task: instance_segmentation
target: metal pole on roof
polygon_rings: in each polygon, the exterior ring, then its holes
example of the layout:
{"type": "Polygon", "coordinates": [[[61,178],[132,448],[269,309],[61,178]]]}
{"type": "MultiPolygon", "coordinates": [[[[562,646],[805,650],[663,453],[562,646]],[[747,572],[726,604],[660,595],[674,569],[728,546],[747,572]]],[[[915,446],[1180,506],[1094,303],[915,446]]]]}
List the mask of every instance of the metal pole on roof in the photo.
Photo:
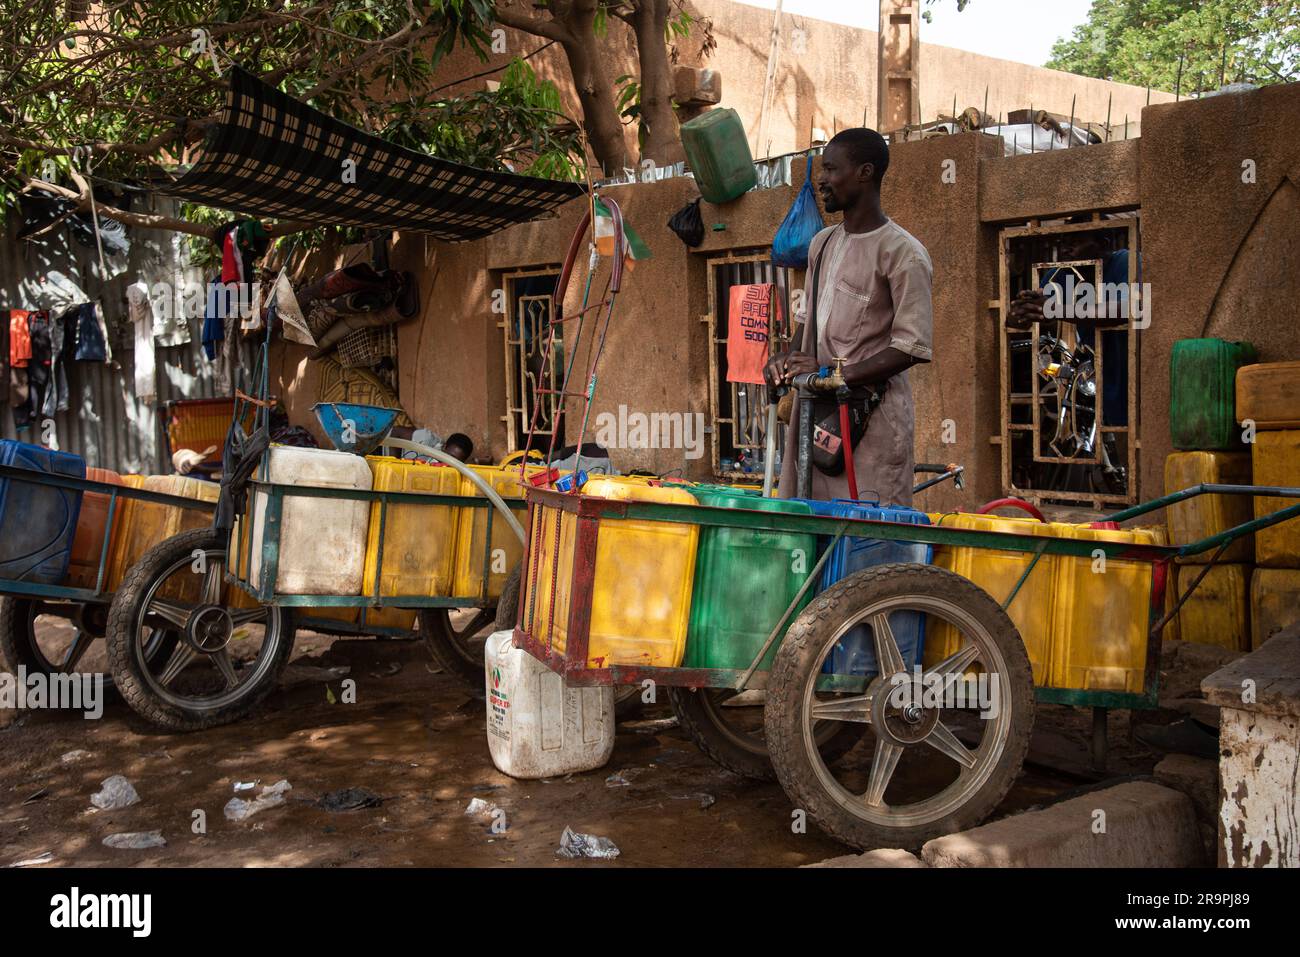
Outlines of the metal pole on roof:
{"type": "Polygon", "coordinates": [[[984,123],[987,116],[988,102],[988,97],[989,89],[987,83],[986,85],[983,108],[981,114],[980,121],[981,125],[984,123]]]}
{"type": "MultiPolygon", "coordinates": [[[[1108,96],[1108,103],[1105,128],[1106,143],[1109,141],[1109,136],[1111,113],[1111,109],[1113,98],[1113,92],[1112,90],[1108,96]]],[[[1148,97],[1149,95],[1149,87],[1148,89],[1148,97]]]]}
{"type": "Polygon", "coordinates": [[[1126,113],[1125,118],[1124,126],[1125,132],[1125,140],[1129,139],[1128,138],[1129,128],[1129,123],[1128,116],[1126,113]]]}
{"type": "Polygon", "coordinates": [[[767,130],[775,83],[775,78],[779,60],[781,32],[782,0],[777,0],[770,37],[769,53],[757,134],[754,148],[758,152],[767,138],[767,130]]]}
{"type": "Polygon", "coordinates": [[[1071,114],[1070,112],[1069,129],[1067,135],[1067,148],[1073,147],[1073,128],[1077,98],[1077,93],[1072,97],[1071,114]]]}
{"type": "Polygon", "coordinates": [[[1031,129],[1030,133],[1031,139],[1031,156],[1035,151],[1035,147],[1033,130],[1036,126],[1036,115],[1032,101],[1031,100],[1030,109],[1031,129]]]}

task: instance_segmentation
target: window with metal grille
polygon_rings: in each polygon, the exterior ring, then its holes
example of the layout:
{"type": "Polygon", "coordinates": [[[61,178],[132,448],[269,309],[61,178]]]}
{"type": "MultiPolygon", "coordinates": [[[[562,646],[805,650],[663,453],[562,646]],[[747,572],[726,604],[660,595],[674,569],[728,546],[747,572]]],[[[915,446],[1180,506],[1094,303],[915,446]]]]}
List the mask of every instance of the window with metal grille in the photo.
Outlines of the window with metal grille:
{"type": "MultiPolygon", "coordinates": [[[[760,283],[775,283],[775,300],[781,305],[781,317],[772,324],[769,354],[788,348],[791,323],[791,270],[773,265],[768,251],[750,253],[736,253],[708,260],[708,289],[711,308],[707,318],[710,342],[709,365],[712,466],[715,476],[735,480],[760,480],[764,471],[768,401],[764,385],[727,382],[727,342],[730,293],[733,286],[760,283]]],[[[785,428],[778,423],[776,462],[778,473],[785,428]]]]}
{"type": "Polygon", "coordinates": [[[1140,397],[1139,337],[1149,318],[1141,310],[1140,220],[1132,213],[1105,219],[1097,213],[1068,222],[1007,227],[1000,231],[1000,298],[989,305],[998,312],[1001,344],[1001,433],[1000,435],[1003,493],[1042,505],[1085,505],[1097,510],[1137,502],[1140,452],[1140,397]],[[1011,305],[1019,291],[1050,289],[1056,312],[1028,328],[1007,328],[1011,305]],[[1093,330],[1069,321],[1077,304],[1078,309],[1123,317],[1125,322],[1093,330]],[[1086,290],[1092,299],[1079,298],[1077,290],[1086,290]]]}
{"type": "Polygon", "coordinates": [[[563,399],[557,394],[563,381],[565,356],[561,333],[557,330],[553,351],[548,355],[552,315],[552,296],[559,276],[555,270],[510,273],[503,277],[506,319],[502,322],[506,379],[507,450],[516,451],[525,445],[530,427],[534,427],[534,445],[548,446],[554,434],[557,449],[564,444],[563,399]]]}

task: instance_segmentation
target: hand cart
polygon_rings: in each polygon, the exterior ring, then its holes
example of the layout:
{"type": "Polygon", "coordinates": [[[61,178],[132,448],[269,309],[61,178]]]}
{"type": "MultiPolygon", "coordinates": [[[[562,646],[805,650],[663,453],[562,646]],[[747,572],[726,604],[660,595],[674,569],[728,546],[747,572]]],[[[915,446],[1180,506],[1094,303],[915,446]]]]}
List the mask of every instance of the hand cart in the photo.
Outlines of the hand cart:
{"type": "Polygon", "coordinates": [[[420,633],[443,670],[462,680],[471,693],[483,698],[482,643],[473,642],[495,619],[496,598],[492,596],[494,522],[507,524],[522,546],[524,530],[512,513],[527,508],[522,498],[507,502],[471,470],[439,450],[387,436],[398,410],[330,403],[318,405],[318,415],[338,449],[364,456],[384,444],[458,469],[485,497],[309,487],[272,482],[269,478],[269,342],[275,323],[272,315],[260,350],[253,396],[238,391],[222,457],[222,497],[211,526],[182,533],[158,544],[133,568],[112,603],[107,621],[111,646],[123,649],[114,660],[114,676],[132,707],[158,725],[176,730],[194,730],[234,721],[249,713],[274,687],[291,654],[295,631],[301,625],[329,632],[383,636],[411,636],[409,629],[393,624],[385,609],[418,611],[420,633]],[[277,589],[287,499],[323,498],[377,509],[377,564],[357,595],[286,593],[277,589]],[[394,506],[487,510],[479,590],[472,595],[384,594],[385,530],[394,506]],[[161,627],[179,633],[181,639],[166,656],[150,652],[149,635],[161,627]],[[361,609],[357,624],[326,616],[326,609],[361,609]],[[456,609],[475,609],[468,623],[454,623],[450,613],[456,609]],[[252,525],[263,530],[255,543],[245,531],[252,525]],[[253,548],[259,549],[260,569],[253,575],[253,548]],[[252,520],[253,501],[265,508],[260,518],[252,520]],[[251,413],[252,434],[243,431],[251,413]]]}
{"type": "MultiPolygon", "coordinates": [[[[0,578],[0,646],[0,665],[15,672],[20,666],[29,674],[76,673],[95,640],[105,635],[110,604],[116,592],[110,590],[115,555],[111,548],[121,530],[124,502],[148,503],[210,514],[215,505],[200,500],[155,492],[125,485],[52,474],[0,464],[0,480],[81,494],[95,493],[108,499],[103,539],[97,561],[93,587],[83,587],[65,582],[57,584],[21,579],[0,578]],[[37,619],[45,615],[68,619],[75,629],[71,642],[57,657],[38,633],[37,619]]],[[[144,654],[152,660],[167,655],[177,642],[175,630],[157,623],[144,636],[144,654]]],[[[109,647],[110,663],[115,651],[109,647]]]]}
{"type": "MultiPolygon", "coordinates": [[[[1300,502],[1181,548],[727,508],[619,501],[531,488],[526,494],[531,517],[528,562],[514,642],[573,685],[652,685],[710,696],[713,727],[686,728],[712,757],[724,759],[738,748],[762,748],[796,811],[802,810],[829,834],[854,847],[915,846],[935,836],[974,826],[992,812],[1010,789],[1028,748],[1036,700],[1102,708],[1156,706],[1161,631],[1182,603],[1165,613],[1166,571],[1175,558],[1215,551],[1212,561],[1242,535],[1300,516],[1300,502]],[[1005,611],[1028,577],[1028,569],[1007,596],[991,596],[964,577],[932,565],[888,564],[856,572],[821,593],[800,614],[796,610],[832,551],[828,547],[750,665],[742,670],[624,666],[592,667],[588,654],[598,540],[604,528],[629,521],[814,534],[836,543],[843,536],[1026,553],[1094,559],[1099,549],[1107,559],[1153,565],[1144,687],[1140,695],[1034,686],[1026,649],[1005,611]],[[952,627],[961,637],[956,651],[916,672],[906,667],[896,636],[900,614],[922,613],[929,627],[952,627]],[[837,673],[826,666],[837,643],[858,625],[868,628],[877,670],[861,675],[837,673]],[[906,691],[954,686],[977,678],[996,690],[991,707],[906,691]],[[539,554],[535,541],[540,522],[558,522],[563,515],[575,528],[570,558],[562,564],[558,547],[539,554]],[[728,700],[755,689],[764,691],[761,727],[738,728],[728,716],[728,700]],[[540,562],[555,563],[550,592],[539,591],[536,572],[540,562]],[[563,592],[560,625],[556,621],[556,592],[563,592]],[[761,664],[776,647],[770,669],[761,664]]],[[[1110,520],[1128,520],[1205,493],[1300,499],[1300,488],[1200,485],[1118,512],[1110,520]]],[[[1204,576],[1208,564],[1184,592],[1183,602],[1204,576]]]]}

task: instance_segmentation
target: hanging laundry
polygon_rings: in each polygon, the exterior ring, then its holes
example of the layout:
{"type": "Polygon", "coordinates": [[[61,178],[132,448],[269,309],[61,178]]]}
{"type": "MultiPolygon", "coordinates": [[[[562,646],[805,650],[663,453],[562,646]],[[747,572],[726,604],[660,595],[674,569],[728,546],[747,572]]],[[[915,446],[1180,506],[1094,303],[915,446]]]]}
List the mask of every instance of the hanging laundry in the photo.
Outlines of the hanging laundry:
{"type": "Polygon", "coordinates": [[[48,270],[44,272],[26,274],[19,282],[19,301],[24,308],[34,311],[62,312],[72,307],[89,301],[89,297],[79,285],[63,273],[55,270],[48,270]]]}
{"type": "Polygon", "coordinates": [[[73,357],[76,361],[99,362],[108,362],[111,358],[106,327],[101,306],[97,303],[88,303],[77,307],[74,318],[75,326],[72,341],[76,344],[73,357]]]}
{"type": "Polygon", "coordinates": [[[780,318],[780,305],[774,294],[774,283],[731,286],[730,293],[727,340],[727,382],[764,383],[763,370],[769,356],[770,329],[772,320],[780,318]]]}
{"type": "Polygon", "coordinates": [[[251,291],[251,300],[240,311],[240,329],[242,333],[252,333],[264,330],[264,319],[265,299],[260,282],[245,283],[245,288],[251,291]]]}
{"type": "MultiPolygon", "coordinates": [[[[101,245],[107,256],[124,256],[129,252],[130,242],[124,226],[117,221],[78,210],[77,201],[39,189],[19,195],[20,224],[15,238],[26,239],[34,233],[43,233],[36,240],[47,242],[52,232],[51,225],[60,230],[66,224],[74,238],[83,248],[95,250],[101,245]],[[95,228],[96,218],[98,222],[98,241],[95,228]]],[[[106,205],[121,209],[129,209],[130,197],[124,193],[97,191],[97,199],[106,205]]]]}
{"type": "Polygon", "coordinates": [[[208,285],[208,293],[201,338],[203,349],[208,361],[216,361],[218,351],[217,344],[225,339],[225,319],[227,298],[223,293],[223,284],[219,277],[210,281],[208,285]]]}
{"type": "Polygon", "coordinates": [[[133,324],[146,323],[152,334],[158,341],[157,345],[172,346],[188,343],[191,339],[189,327],[182,304],[160,295],[156,304],[152,299],[148,286],[142,281],[138,281],[127,287],[128,317],[133,324]]]}
{"type": "Polygon", "coordinates": [[[30,427],[32,416],[28,372],[27,368],[11,368],[10,373],[8,395],[16,430],[24,430],[30,427]]]}
{"type": "Polygon", "coordinates": [[[29,318],[32,354],[28,367],[28,378],[30,390],[30,403],[33,417],[51,418],[58,412],[67,410],[69,406],[69,395],[63,359],[65,342],[63,318],[55,319],[46,311],[32,313],[29,318]]]}
{"type": "Polygon", "coordinates": [[[220,278],[223,283],[242,283],[244,279],[243,262],[238,252],[235,235],[235,222],[223,228],[224,232],[220,234],[220,246],[222,253],[222,269],[220,278]]]}
{"type": "Polygon", "coordinates": [[[30,311],[15,309],[10,311],[9,332],[9,363],[12,368],[26,368],[32,356],[31,338],[29,324],[30,311]]]}
{"type": "Polygon", "coordinates": [[[260,221],[253,219],[242,219],[224,224],[214,232],[214,240],[222,252],[222,282],[256,282],[256,262],[264,256],[269,249],[270,239],[267,229],[260,221]]]}
{"type": "Polygon", "coordinates": [[[145,283],[137,282],[127,288],[128,313],[133,332],[134,386],[136,399],[150,403],[157,398],[156,367],[153,333],[154,325],[154,312],[145,283]]]}
{"type": "Polygon", "coordinates": [[[134,325],[143,325],[153,331],[156,325],[156,313],[150,297],[147,285],[140,280],[126,287],[126,295],[129,321],[134,325]]]}
{"type": "Polygon", "coordinates": [[[75,359],[79,317],[82,306],[77,306],[58,316],[54,321],[57,329],[52,336],[52,342],[57,342],[54,372],[57,390],[56,401],[56,411],[66,411],[70,406],[70,391],[68,379],[68,373],[75,359]]]}
{"type": "Polygon", "coordinates": [[[256,269],[256,261],[262,258],[269,249],[270,239],[267,229],[259,220],[247,219],[239,222],[235,230],[237,250],[241,259],[245,280],[252,282],[257,280],[256,269]]]}

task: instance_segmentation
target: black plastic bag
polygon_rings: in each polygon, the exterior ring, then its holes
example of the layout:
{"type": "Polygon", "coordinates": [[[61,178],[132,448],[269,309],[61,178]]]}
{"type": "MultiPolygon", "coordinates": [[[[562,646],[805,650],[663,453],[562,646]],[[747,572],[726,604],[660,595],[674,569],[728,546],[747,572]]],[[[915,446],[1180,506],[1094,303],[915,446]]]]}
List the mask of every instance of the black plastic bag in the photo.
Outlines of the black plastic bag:
{"type": "Polygon", "coordinates": [[[702,244],[704,236],[704,227],[699,207],[700,199],[698,198],[685,206],[672,216],[668,222],[669,228],[688,246],[694,248],[702,244]]]}

